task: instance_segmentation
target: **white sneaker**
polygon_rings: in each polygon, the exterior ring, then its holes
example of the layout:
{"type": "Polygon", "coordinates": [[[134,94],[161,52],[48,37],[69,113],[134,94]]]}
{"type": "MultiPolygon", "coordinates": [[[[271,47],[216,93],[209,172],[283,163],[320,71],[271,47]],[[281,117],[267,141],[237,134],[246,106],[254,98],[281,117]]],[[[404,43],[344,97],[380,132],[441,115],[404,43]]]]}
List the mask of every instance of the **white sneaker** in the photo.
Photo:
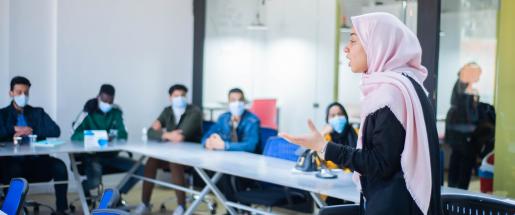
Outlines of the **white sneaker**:
{"type": "Polygon", "coordinates": [[[144,203],[140,203],[134,210],[132,214],[139,215],[141,215],[146,214],[151,212],[151,208],[145,204],[144,203]]]}
{"type": "Polygon", "coordinates": [[[173,215],[183,215],[185,211],[185,208],[184,207],[180,205],[181,206],[179,206],[174,210],[173,215]]]}

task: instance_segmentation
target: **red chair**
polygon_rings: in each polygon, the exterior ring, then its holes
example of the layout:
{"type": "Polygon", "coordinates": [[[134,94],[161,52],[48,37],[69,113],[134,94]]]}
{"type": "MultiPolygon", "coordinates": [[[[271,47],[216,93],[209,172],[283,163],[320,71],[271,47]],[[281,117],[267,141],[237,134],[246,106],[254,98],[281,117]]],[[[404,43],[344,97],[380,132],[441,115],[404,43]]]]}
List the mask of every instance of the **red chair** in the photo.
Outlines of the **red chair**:
{"type": "Polygon", "coordinates": [[[252,104],[251,108],[250,109],[251,112],[257,115],[261,122],[261,127],[270,128],[277,130],[278,126],[278,121],[277,100],[275,99],[255,99],[252,104]]]}

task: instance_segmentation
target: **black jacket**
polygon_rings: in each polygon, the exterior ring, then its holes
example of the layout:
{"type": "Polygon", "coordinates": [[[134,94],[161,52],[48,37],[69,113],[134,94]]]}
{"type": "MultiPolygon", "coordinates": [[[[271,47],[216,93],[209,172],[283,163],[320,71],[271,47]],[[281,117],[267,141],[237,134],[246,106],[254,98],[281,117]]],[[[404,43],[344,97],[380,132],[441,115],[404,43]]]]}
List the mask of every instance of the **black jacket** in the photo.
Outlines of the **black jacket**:
{"type": "Polygon", "coordinates": [[[357,136],[356,132],[352,126],[348,124],[347,124],[342,133],[338,133],[334,131],[329,134],[331,138],[331,142],[340,144],[345,145],[352,146],[350,147],[356,148],[357,140],[357,136]]]}
{"type": "MultiPolygon", "coordinates": [[[[331,143],[329,143],[326,150],[325,159],[330,160],[342,166],[348,167],[361,173],[361,179],[362,191],[366,201],[366,207],[365,214],[390,214],[400,215],[423,214],[420,210],[411,196],[407,189],[400,162],[401,156],[404,146],[405,137],[406,133],[402,125],[388,107],[384,107],[369,115],[365,120],[363,127],[363,149],[355,149],[348,146],[331,143]]],[[[439,146],[434,113],[431,105],[423,90],[414,80],[410,78],[415,87],[418,96],[421,100],[428,137],[431,165],[431,171],[427,176],[432,178],[432,190],[430,204],[428,214],[442,214],[440,198],[439,146]]]]}
{"type": "MultiPolygon", "coordinates": [[[[30,127],[33,129],[33,134],[37,135],[39,140],[43,140],[49,137],[60,137],[60,128],[50,117],[43,109],[38,107],[33,107],[28,105],[24,107],[23,112],[28,125],[30,127]]],[[[18,113],[13,104],[10,105],[4,108],[0,109],[0,142],[12,142],[15,132],[14,127],[16,126],[18,113]]]]}

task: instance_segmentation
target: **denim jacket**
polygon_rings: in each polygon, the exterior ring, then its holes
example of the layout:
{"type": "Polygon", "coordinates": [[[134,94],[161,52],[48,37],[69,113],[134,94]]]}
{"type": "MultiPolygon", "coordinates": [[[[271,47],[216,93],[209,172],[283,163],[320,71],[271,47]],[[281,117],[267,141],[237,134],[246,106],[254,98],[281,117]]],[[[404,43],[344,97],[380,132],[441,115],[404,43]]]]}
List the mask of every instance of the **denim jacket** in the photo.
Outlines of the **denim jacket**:
{"type": "Polygon", "coordinates": [[[232,125],[231,124],[231,113],[227,112],[221,115],[217,121],[209,130],[202,139],[202,145],[205,146],[207,140],[211,135],[215,133],[219,135],[225,143],[225,151],[238,151],[255,152],[257,146],[259,141],[260,122],[257,116],[250,112],[245,110],[238,125],[237,130],[237,134],[239,142],[231,142],[232,125]]]}

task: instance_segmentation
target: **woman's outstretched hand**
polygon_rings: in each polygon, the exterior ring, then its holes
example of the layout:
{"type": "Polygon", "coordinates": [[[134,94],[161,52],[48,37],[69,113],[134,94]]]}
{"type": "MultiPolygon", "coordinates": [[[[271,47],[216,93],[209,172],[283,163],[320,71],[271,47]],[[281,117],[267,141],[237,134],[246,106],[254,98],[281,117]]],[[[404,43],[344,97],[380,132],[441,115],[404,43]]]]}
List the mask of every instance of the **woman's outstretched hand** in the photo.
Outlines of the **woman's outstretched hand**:
{"type": "Polygon", "coordinates": [[[323,136],[322,135],[316,128],[312,120],[308,120],[308,126],[310,130],[310,133],[305,135],[298,136],[294,136],[286,133],[280,133],[279,136],[295,144],[320,152],[322,151],[326,143],[323,136]]]}

